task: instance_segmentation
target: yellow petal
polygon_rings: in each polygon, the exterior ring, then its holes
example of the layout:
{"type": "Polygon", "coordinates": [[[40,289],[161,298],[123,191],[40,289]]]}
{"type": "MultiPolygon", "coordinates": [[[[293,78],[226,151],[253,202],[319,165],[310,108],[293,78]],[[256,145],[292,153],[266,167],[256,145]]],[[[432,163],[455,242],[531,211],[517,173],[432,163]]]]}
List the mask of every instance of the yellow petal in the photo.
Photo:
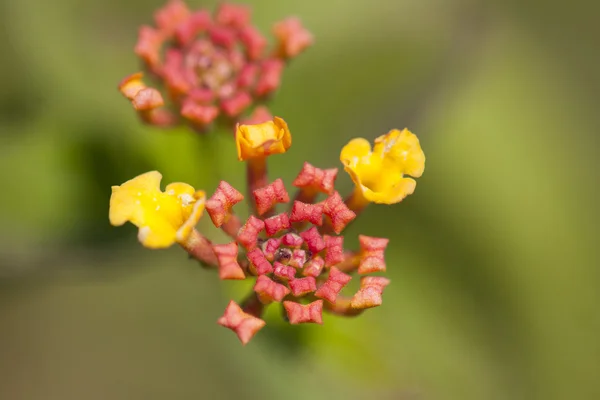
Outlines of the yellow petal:
{"type": "Polygon", "coordinates": [[[420,178],[424,170],[425,156],[420,146],[420,143],[417,137],[407,129],[402,130],[404,131],[392,130],[387,134],[376,138],[373,153],[383,156],[384,168],[399,168],[405,174],[420,178]]]}
{"type": "Polygon", "coordinates": [[[182,226],[178,230],[176,234],[176,238],[177,242],[182,243],[188,238],[192,231],[195,227],[200,219],[203,213],[205,206],[206,197],[204,191],[199,191],[194,195],[197,199],[193,206],[192,210],[182,226]]]}
{"type": "Polygon", "coordinates": [[[285,153],[291,145],[291,134],[284,120],[275,116],[272,121],[268,121],[260,124],[250,125],[238,125],[236,132],[236,144],[238,155],[238,159],[241,161],[252,158],[263,157],[273,154],[285,153]]]}
{"type": "Polygon", "coordinates": [[[138,239],[144,247],[152,249],[168,248],[176,242],[176,231],[170,224],[166,223],[159,224],[155,222],[152,227],[148,226],[141,226],[138,232],[138,239]]]}
{"type": "Polygon", "coordinates": [[[142,195],[150,193],[154,194],[160,192],[160,182],[163,176],[157,171],[150,171],[134,178],[126,182],[120,186],[113,186],[110,200],[109,211],[109,220],[112,225],[117,226],[122,225],[126,222],[132,219],[136,220],[140,220],[140,204],[142,195]]]}
{"type": "Polygon", "coordinates": [[[340,159],[344,165],[348,165],[352,163],[353,160],[357,160],[371,153],[371,145],[366,139],[362,138],[357,138],[351,140],[348,144],[343,147],[340,155],[340,159]]]}
{"type": "Polygon", "coordinates": [[[416,181],[410,178],[403,178],[396,182],[393,186],[389,186],[386,190],[375,192],[363,186],[363,196],[368,200],[374,203],[383,204],[394,204],[400,202],[407,196],[413,193],[416,187],[416,181]]]}

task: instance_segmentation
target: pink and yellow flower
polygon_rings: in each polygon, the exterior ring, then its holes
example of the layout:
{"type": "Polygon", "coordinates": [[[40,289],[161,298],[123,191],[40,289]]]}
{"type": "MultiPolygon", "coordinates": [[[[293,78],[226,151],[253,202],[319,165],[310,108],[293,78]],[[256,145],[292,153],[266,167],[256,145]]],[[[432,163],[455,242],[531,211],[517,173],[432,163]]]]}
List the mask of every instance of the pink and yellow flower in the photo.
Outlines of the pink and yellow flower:
{"type": "Polygon", "coordinates": [[[171,0],[155,13],[155,26],[144,26],[140,29],[135,51],[150,72],[166,89],[163,94],[156,89],[151,89],[142,82],[140,73],[134,74],[124,80],[118,88],[132,103],[144,122],[159,126],[173,125],[185,121],[198,130],[204,130],[219,117],[236,122],[243,118],[243,114],[255,104],[263,101],[278,89],[286,62],[299,54],[312,44],[312,36],[295,17],[276,24],[274,30],[276,41],[274,49],[267,51],[267,41],[250,22],[250,7],[225,3],[221,4],[213,17],[207,10],[191,11],[182,0],[171,0]],[[170,107],[164,107],[165,97],[170,107]]]}

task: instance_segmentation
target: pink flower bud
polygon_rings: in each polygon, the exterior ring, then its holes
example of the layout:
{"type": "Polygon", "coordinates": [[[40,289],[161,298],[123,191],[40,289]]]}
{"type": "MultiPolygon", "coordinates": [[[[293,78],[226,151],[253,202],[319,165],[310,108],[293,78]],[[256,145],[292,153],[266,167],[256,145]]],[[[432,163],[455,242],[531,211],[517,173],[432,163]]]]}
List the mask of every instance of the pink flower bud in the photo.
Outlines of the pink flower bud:
{"type": "Polygon", "coordinates": [[[272,236],[276,234],[276,233],[280,231],[289,229],[291,226],[287,213],[283,213],[266,219],[264,221],[266,232],[268,236],[272,236]]]}
{"type": "Polygon", "coordinates": [[[242,280],[246,278],[245,273],[237,261],[238,251],[238,244],[235,242],[227,244],[219,244],[213,245],[213,250],[217,258],[219,266],[219,276],[221,280],[242,280]]]}
{"type": "Polygon", "coordinates": [[[247,253],[247,258],[251,263],[250,267],[256,275],[262,275],[271,273],[274,270],[271,264],[266,258],[260,249],[256,248],[247,253]]]}
{"type": "Polygon", "coordinates": [[[290,218],[290,222],[308,222],[318,226],[322,226],[323,208],[323,204],[311,204],[303,203],[299,201],[294,201],[292,209],[290,218]]]}
{"type": "Polygon", "coordinates": [[[238,234],[238,242],[248,250],[254,249],[257,245],[258,237],[259,233],[265,228],[264,222],[252,215],[251,215],[247,221],[244,225],[240,230],[238,234]]]}
{"type": "Polygon", "coordinates": [[[335,191],[332,195],[327,198],[324,203],[324,214],[330,218],[334,232],[338,234],[341,233],[348,223],[352,221],[357,216],[354,212],[348,208],[337,191],[335,191]]]}
{"type": "Polygon", "coordinates": [[[312,292],[316,291],[316,283],[315,278],[311,276],[300,278],[296,278],[289,281],[289,285],[292,293],[294,296],[299,297],[312,292]]]}
{"type": "Polygon", "coordinates": [[[220,325],[230,329],[235,332],[242,344],[247,344],[252,338],[266,323],[261,319],[246,313],[232,300],[227,307],[222,317],[216,322],[220,325]]]}
{"type": "Polygon", "coordinates": [[[217,227],[221,227],[228,219],[231,214],[233,206],[242,200],[243,200],[244,196],[226,181],[220,181],[216,191],[210,199],[206,203],[206,209],[213,223],[217,227]]]}
{"type": "Polygon", "coordinates": [[[285,296],[287,296],[291,291],[285,286],[281,284],[275,282],[265,275],[259,275],[254,286],[254,290],[257,294],[260,300],[264,304],[268,304],[274,301],[277,302],[281,302],[285,296]]]}
{"type": "Polygon", "coordinates": [[[343,246],[344,238],[341,236],[331,236],[325,235],[324,237],[326,246],[325,251],[325,266],[330,267],[340,263],[344,260],[344,255],[343,246]]]}
{"type": "Polygon", "coordinates": [[[316,290],[315,295],[317,297],[323,298],[331,303],[334,303],[340,291],[349,283],[352,278],[351,276],[344,273],[335,267],[331,267],[329,275],[327,281],[316,290]]]}
{"type": "Polygon", "coordinates": [[[313,302],[305,305],[290,301],[284,301],[283,304],[287,314],[289,322],[292,324],[309,323],[313,323],[322,324],[322,312],[323,300],[317,300],[313,302]]]}
{"type": "Polygon", "coordinates": [[[386,266],[384,256],[384,252],[390,239],[384,238],[379,238],[362,235],[359,235],[359,241],[361,249],[360,256],[360,262],[358,270],[359,274],[364,274],[376,272],[385,272],[386,266]]]}
{"type": "Polygon", "coordinates": [[[258,215],[261,215],[265,213],[278,203],[285,203],[289,202],[289,196],[281,179],[278,179],[266,186],[253,191],[253,196],[256,202],[258,215]]]}

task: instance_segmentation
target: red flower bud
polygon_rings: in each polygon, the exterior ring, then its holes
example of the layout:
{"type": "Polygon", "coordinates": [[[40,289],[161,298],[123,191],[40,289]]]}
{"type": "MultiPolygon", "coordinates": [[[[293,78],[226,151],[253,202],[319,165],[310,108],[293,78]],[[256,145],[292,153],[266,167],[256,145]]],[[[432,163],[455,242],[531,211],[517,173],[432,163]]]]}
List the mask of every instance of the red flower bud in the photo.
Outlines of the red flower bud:
{"type": "Polygon", "coordinates": [[[277,302],[281,302],[285,296],[287,296],[291,291],[285,286],[281,284],[275,282],[265,275],[259,275],[254,286],[254,290],[257,294],[260,301],[264,304],[268,304],[274,301],[277,302]]]}
{"type": "Polygon", "coordinates": [[[247,344],[251,339],[266,323],[261,319],[246,313],[232,300],[227,307],[222,317],[216,322],[220,325],[230,329],[235,332],[242,344],[247,344]]]}
{"type": "Polygon", "coordinates": [[[325,235],[324,237],[326,246],[325,251],[325,266],[330,267],[335,265],[343,261],[344,259],[343,243],[344,239],[342,236],[331,236],[325,235]]]}
{"type": "Polygon", "coordinates": [[[334,190],[334,185],[338,170],[337,168],[323,170],[314,166],[307,162],[305,162],[302,169],[293,182],[293,186],[303,189],[318,192],[322,192],[330,195],[334,190]]]}
{"type": "Polygon", "coordinates": [[[319,256],[315,256],[315,257],[307,262],[304,267],[303,274],[305,276],[311,276],[316,278],[320,275],[325,263],[323,259],[319,256]]]}
{"type": "Polygon", "coordinates": [[[280,231],[289,229],[291,226],[287,213],[283,213],[266,219],[264,221],[266,232],[268,236],[272,236],[276,234],[276,233],[280,231]]]}
{"type": "Polygon", "coordinates": [[[271,263],[267,260],[265,256],[261,250],[256,248],[247,253],[247,258],[251,263],[250,267],[253,272],[257,275],[262,275],[271,273],[273,270],[271,263]]]}
{"type": "Polygon", "coordinates": [[[361,277],[360,288],[356,294],[353,297],[350,304],[353,309],[364,309],[378,306],[382,304],[382,295],[385,288],[390,282],[389,279],[382,277],[366,276],[368,277],[361,277]]]}
{"type": "Polygon", "coordinates": [[[294,249],[291,257],[289,261],[289,265],[290,265],[297,268],[302,268],[306,262],[307,258],[306,252],[304,250],[298,249],[294,249]]]}
{"type": "Polygon", "coordinates": [[[348,208],[337,191],[336,191],[324,201],[324,214],[330,218],[334,232],[338,234],[341,233],[348,223],[352,221],[357,216],[354,212],[348,208]]]}
{"type": "Polygon", "coordinates": [[[364,274],[376,272],[385,272],[386,266],[384,256],[384,252],[390,239],[384,238],[376,238],[363,235],[359,235],[359,241],[361,249],[360,256],[360,262],[358,270],[358,274],[364,274]]]}
{"type": "Polygon", "coordinates": [[[238,244],[235,242],[227,244],[219,244],[213,245],[213,250],[217,258],[219,266],[219,276],[221,280],[242,280],[246,278],[244,271],[240,266],[237,260],[238,252],[238,244]]]}
{"type": "Polygon", "coordinates": [[[331,303],[334,303],[340,291],[349,283],[352,278],[351,276],[344,273],[335,267],[331,267],[329,275],[327,281],[316,290],[315,295],[317,297],[323,298],[331,303]]]}
{"type": "Polygon", "coordinates": [[[294,17],[290,17],[276,24],[275,25],[273,31],[279,42],[277,53],[281,58],[291,58],[296,56],[313,43],[312,35],[302,25],[299,19],[294,17]]]}
{"type": "Polygon", "coordinates": [[[265,256],[269,261],[273,261],[275,256],[275,253],[278,249],[281,244],[281,239],[279,238],[269,238],[263,243],[262,248],[263,252],[265,256]]]}
{"type": "Polygon", "coordinates": [[[282,238],[282,244],[286,246],[294,248],[299,248],[304,243],[303,238],[294,233],[286,233],[282,238]]]}
{"type": "Polygon", "coordinates": [[[294,201],[293,206],[291,211],[290,222],[304,222],[304,221],[314,224],[312,225],[322,226],[323,204],[311,204],[303,203],[299,201],[294,201]]]}
{"type": "Polygon", "coordinates": [[[279,262],[274,262],[274,275],[279,278],[283,280],[289,280],[294,279],[296,273],[296,269],[295,268],[291,266],[285,265],[279,262]]]}
{"type": "Polygon", "coordinates": [[[300,278],[296,278],[289,281],[289,285],[292,293],[294,296],[299,297],[312,292],[316,291],[316,283],[315,278],[311,276],[300,278]]]}
{"type": "Polygon", "coordinates": [[[290,301],[284,301],[283,304],[287,314],[289,322],[292,324],[309,323],[313,323],[322,324],[322,312],[323,300],[317,300],[313,302],[305,305],[290,301]]]}
{"type": "Polygon", "coordinates": [[[289,202],[289,196],[281,179],[278,179],[266,186],[253,191],[253,196],[257,206],[257,211],[259,215],[262,215],[271,209],[276,203],[285,203],[289,202]]]}
{"type": "Polygon", "coordinates": [[[274,59],[263,61],[259,78],[255,90],[256,95],[260,96],[264,96],[269,94],[276,90],[280,86],[281,76],[285,65],[282,60],[274,59]]]}
{"type": "Polygon", "coordinates": [[[238,242],[248,250],[254,249],[257,245],[258,237],[259,233],[265,228],[265,223],[261,220],[252,215],[251,215],[247,221],[244,225],[240,230],[238,234],[238,242]]]}
{"type": "Polygon", "coordinates": [[[213,223],[217,227],[221,227],[228,219],[231,215],[231,211],[233,206],[242,200],[243,200],[244,196],[227,182],[221,181],[212,197],[206,202],[206,209],[213,223]]]}
{"type": "Polygon", "coordinates": [[[317,228],[313,226],[309,229],[305,231],[300,233],[300,235],[305,242],[306,242],[309,249],[313,254],[315,254],[321,251],[325,248],[325,242],[319,233],[317,228]]]}

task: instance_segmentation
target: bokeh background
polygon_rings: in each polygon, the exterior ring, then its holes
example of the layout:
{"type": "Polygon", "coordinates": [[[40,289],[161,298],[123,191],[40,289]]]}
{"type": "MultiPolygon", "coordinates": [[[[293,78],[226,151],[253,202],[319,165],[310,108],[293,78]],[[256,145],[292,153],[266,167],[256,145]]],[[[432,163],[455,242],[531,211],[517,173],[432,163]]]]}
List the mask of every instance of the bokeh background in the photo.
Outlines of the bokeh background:
{"type": "MultiPolygon", "coordinates": [[[[129,104],[115,89],[120,79],[140,67],[132,51],[140,26],[163,1],[7,0],[0,2],[0,371],[0,399],[100,399],[600,399],[600,313],[597,204],[600,67],[598,10],[591,1],[351,0],[253,1],[254,21],[265,34],[273,22],[291,14],[300,16],[316,37],[315,45],[291,64],[272,108],[290,124],[295,142],[288,155],[271,159],[272,173],[292,180],[304,160],[323,167],[339,166],[339,148],[353,136],[376,137],[390,129],[408,127],[420,136],[428,164],[414,194],[397,206],[370,207],[346,234],[353,239],[360,233],[391,237],[387,266],[393,283],[386,291],[383,306],[354,319],[326,318],[324,326],[290,327],[280,322],[276,312],[251,344],[243,348],[232,333],[214,324],[230,298],[243,298],[242,287],[217,281],[216,276],[188,260],[180,249],[150,252],[137,244],[134,227],[111,228],[106,217],[111,186],[153,168],[162,171],[165,182],[187,181],[212,193],[220,176],[242,187],[244,166],[235,160],[232,140],[223,133],[210,148],[206,140],[184,129],[167,133],[140,125],[129,104]]],[[[342,193],[351,190],[351,182],[342,172],[338,181],[342,193]]],[[[214,8],[216,1],[190,0],[190,6],[214,8]]]]}

